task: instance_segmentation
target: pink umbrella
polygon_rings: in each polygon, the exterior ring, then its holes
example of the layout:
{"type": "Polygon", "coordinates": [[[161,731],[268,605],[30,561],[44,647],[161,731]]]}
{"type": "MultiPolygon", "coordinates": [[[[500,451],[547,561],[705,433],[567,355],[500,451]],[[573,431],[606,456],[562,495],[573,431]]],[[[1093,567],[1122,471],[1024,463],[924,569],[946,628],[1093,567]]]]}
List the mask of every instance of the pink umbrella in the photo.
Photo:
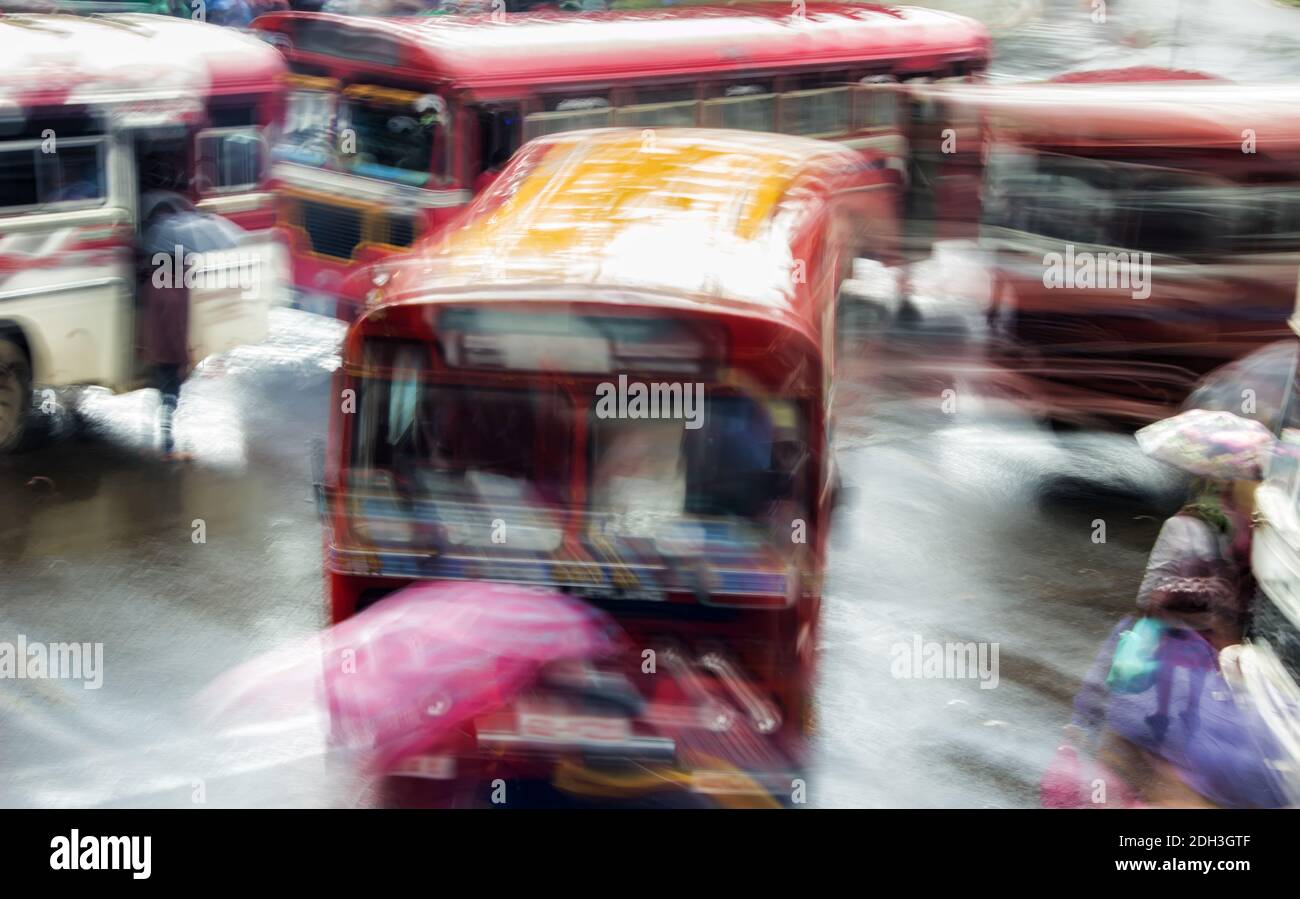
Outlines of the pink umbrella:
{"type": "Polygon", "coordinates": [[[311,712],[328,717],[332,739],[338,745],[362,752],[379,769],[445,741],[462,724],[511,701],[547,663],[607,656],[621,644],[621,634],[607,614],[567,595],[540,588],[481,582],[434,582],[416,584],[386,598],[314,638],[258,658],[223,676],[207,692],[216,717],[268,722],[284,715],[311,712]]]}

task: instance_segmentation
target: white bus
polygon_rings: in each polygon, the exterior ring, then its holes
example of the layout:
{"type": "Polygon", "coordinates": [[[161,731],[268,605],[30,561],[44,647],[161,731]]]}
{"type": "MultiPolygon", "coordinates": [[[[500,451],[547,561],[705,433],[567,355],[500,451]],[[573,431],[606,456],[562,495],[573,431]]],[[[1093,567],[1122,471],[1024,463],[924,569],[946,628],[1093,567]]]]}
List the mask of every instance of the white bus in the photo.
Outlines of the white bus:
{"type": "Polygon", "coordinates": [[[237,256],[257,272],[256,280],[212,276],[201,256],[198,286],[190,291],[188,339],[191,362],[265,336],[268,307],[288,298],[288,258],[275,229],[274,197],[267,189],[267,145],[283,107],[284,63],[275,48],[236,31],[187,20],[141,15],[87,17],[0,15],[0,453],[18,448],[30,432],[33,388],[99,385],[120,391],[140,386],[144,372],[138,352],[139,272],[136,259],[143,199],[165,189],[184,207],[225,217],[235,226],[237,256]]]}

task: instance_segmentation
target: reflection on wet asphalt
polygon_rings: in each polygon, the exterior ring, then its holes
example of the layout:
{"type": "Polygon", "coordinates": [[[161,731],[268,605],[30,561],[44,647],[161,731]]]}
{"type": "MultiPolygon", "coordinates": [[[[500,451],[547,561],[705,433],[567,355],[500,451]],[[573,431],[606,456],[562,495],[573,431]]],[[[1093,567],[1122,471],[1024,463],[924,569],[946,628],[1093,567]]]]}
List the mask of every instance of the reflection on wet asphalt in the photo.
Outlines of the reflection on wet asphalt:
{"type": "Polygon", "coordinates": [[[835,806],[1036,806],[1038,780],[1069,716],[1069,704],[1101,641],[1131,604],[1145,556],[1163,517],[1178,497],[1178,481],[1143,457],[1130,436],[1082,432],[1059,437],[997,396],[997,387],[971,377],[965,348],[950,341],[927,339],[907,347],[873,348],[854,354],[841,403],[838,455],[852,498],[837,516],[824,608],[817,773],[820,802],[835,806]],[[1000,679],[996,688],[982,690],[976,680],[906,680],[891,676],[892,648],[922,642],[998,643],[1000,679]],[[1105,543],[1092,542],[1099,519],[1106,523],[1105,543]],[[951,414],[944,412],[945,390],[957,405],[951,414]]]}
{"type": "MultiPolygon", "coordinates": [[[[46,641],[103,641],[106,677],[100,691],[58,681],[10,681],[0,696],[0,805],[188,805],[199,795],[208,805],[365,805],[373,800],[365,782],[321,757],[319,735],[286,722],[276,732],[208,735],[190,718],[192,697],[218,673],[287,639],[308,633],[324,623],[319,528],[311,498],[306,442],[322,432],[339,328],[330,321],[288,310],[277,312],[272,342],[210,363],[186,384],[177,421],[178,440],[197,457],[189,464],[165,465],[149,449],[156,398],[150,390],[112,398],[94,391],[59,413],[44,450],[0,461],[4,567],[0,632],[46,641]],[[192,542],[200,518],[207,542],[192,542]]],[[[1129,603],[1171,485],[1125,436],[1081,433],[1061,439],[1027,419],[980,380],[979,346],[953,337],[908,330],[886,340],[855,337],[846,348],[837,439],[847,490],[834,535],[821,644],[817,758],[809,779],[810,803],[821,805],[1019,806],[1035,804],[1038,777],[1069,714],[1068,704],[1098,645],[1129,603]],[[980,689],[976,681],[898,680],[890,675],[891,646],[918,636],[925,641],[998,642],[1001,679],[996,689],[980,689]],[[1092,543],[1097,518],[1107,521],[1107,543],[1092,543]],[[955,390],[955,413],[942,408],[946,389],[955,390]]]]}
{"type": "Polygon", "coordinates": [[[323,625],[320,534],[310,490],[307,440],[323,432],[327,389],[341,327],[328,320],[284,309],[274,313],[275,331],[269,343],[211,361],[187,381],[175,422],[179,446],[196,456],[191,464],[163,464],[152,451],[157,394],[151,390],[113,396],[94,390],[55,414],[54,434],[40,450],[0,461],[0,504],[7,512],[1,525],[0,634],[24,634],[32,641],[103,641],[106,673],[103,688],[93,692],[63,681],[8,681],[0,697],[0,805],[188,804],[196,780],[203,779],[218,805],[322,803],[322,778],[315,776],[307,793],[296,793],[295,771],[273,756],[295,751],[291,740],[234,740],[218,752],[187,721],[187,700],[215,675],[248,656],[323,625]],[[223,794],[211,779],[269,770],[266,784],[245,774],[236,791],[223,794]],[[201,520],[206,543],[194,543],[196,523],[201,520]]]}

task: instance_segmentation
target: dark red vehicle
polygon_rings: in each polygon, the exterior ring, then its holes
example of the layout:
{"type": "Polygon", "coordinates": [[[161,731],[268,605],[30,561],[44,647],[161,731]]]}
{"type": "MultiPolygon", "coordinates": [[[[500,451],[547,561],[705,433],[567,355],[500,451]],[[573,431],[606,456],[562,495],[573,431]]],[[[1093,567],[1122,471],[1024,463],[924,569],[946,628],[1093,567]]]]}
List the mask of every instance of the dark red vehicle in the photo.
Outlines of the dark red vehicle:
{"type": "Polygon", "coordinates": [[[563,131],[610,126],[734,128],[814,137],[893,157],[892,165],[912,171],[910,205],[918,222],[965,220],[968,230],[977,222],[978,142],[963,140],[947,150],[934,108],[899,137],[895,94],[879,90],[881,82],[978,78],[987,66],[990,44],[985,28],[973,20],[932,10],[868,5],[760,3],[751,7],[689,8],[573,13],[555,12],[389,19],[292,12],[261,17],[255,27],[282,49],[294,74],[285,134],[277,151],[282,223],[292,239],[296,288],[304,305],[351,320],[363,298],[345,294],[350,275],[366,265],[402,252],[458,215],[526,140],[563,131]]]}
{"type": "Polygon", "coordinates": [[[892,241],[898,174],[850,149],[797,137],[728,131],[615,129],[550,136],[531,142],[446,236],[375,270],[369,305],[346,336],[326,468],[326,561],[332,619],[337,622],[416,579],[475,580],[544,585],[586,598],[609,612],[629,635],[629,654],[598,675],[621,686],[622,709],[592,708],[537,694],[478,721],[460,750],[412,765],[428,774],[486,765],[499,775],[553,773],[594,783],[574,770],[595,755],[615,766],[611,791],[659,770],[653,787],[675,782],[702,794],[756,794],[789,802],[807,752],[822,574],[836,476],[828,442],[837,292],[849,262],[865,241],[892,241]]]}
{"type": "Polygon", "coordinates": [[[1145,69],[1085,73],[1050,83],[928,88],[929,93],[978,112],[988,132],[981,241],[994,266],[992,325],[1002,340],[997,354],[1044,417],[1069,422],[1140,424],[1174,413],[1202,374],[1286,333],[1300,255],[1300,85],[1237,85],[1193,73],[1145,69]]]}

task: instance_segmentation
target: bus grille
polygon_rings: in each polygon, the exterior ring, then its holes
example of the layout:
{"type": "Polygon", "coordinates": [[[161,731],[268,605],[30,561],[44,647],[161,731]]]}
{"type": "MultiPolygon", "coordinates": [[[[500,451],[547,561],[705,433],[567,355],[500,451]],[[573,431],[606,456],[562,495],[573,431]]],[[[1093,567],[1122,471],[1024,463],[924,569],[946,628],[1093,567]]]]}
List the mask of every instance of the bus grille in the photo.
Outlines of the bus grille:
{"type": "Polygon", "coordinates": [[[392,246],[404,247],[409,246],[414,242],[416,231],[416,222],[413,217],[402,215],[389,215],[386,222],[387,226],[385,243],[392,246]]]}
{"type": "Polygon", "coordinates": [[[314,252],[343,259],[350,259],[355,248],[361,241],[363,224],[362,215],[359,210],[310,201],[301,201],[302,224],[309,237],[314,252]]]}

